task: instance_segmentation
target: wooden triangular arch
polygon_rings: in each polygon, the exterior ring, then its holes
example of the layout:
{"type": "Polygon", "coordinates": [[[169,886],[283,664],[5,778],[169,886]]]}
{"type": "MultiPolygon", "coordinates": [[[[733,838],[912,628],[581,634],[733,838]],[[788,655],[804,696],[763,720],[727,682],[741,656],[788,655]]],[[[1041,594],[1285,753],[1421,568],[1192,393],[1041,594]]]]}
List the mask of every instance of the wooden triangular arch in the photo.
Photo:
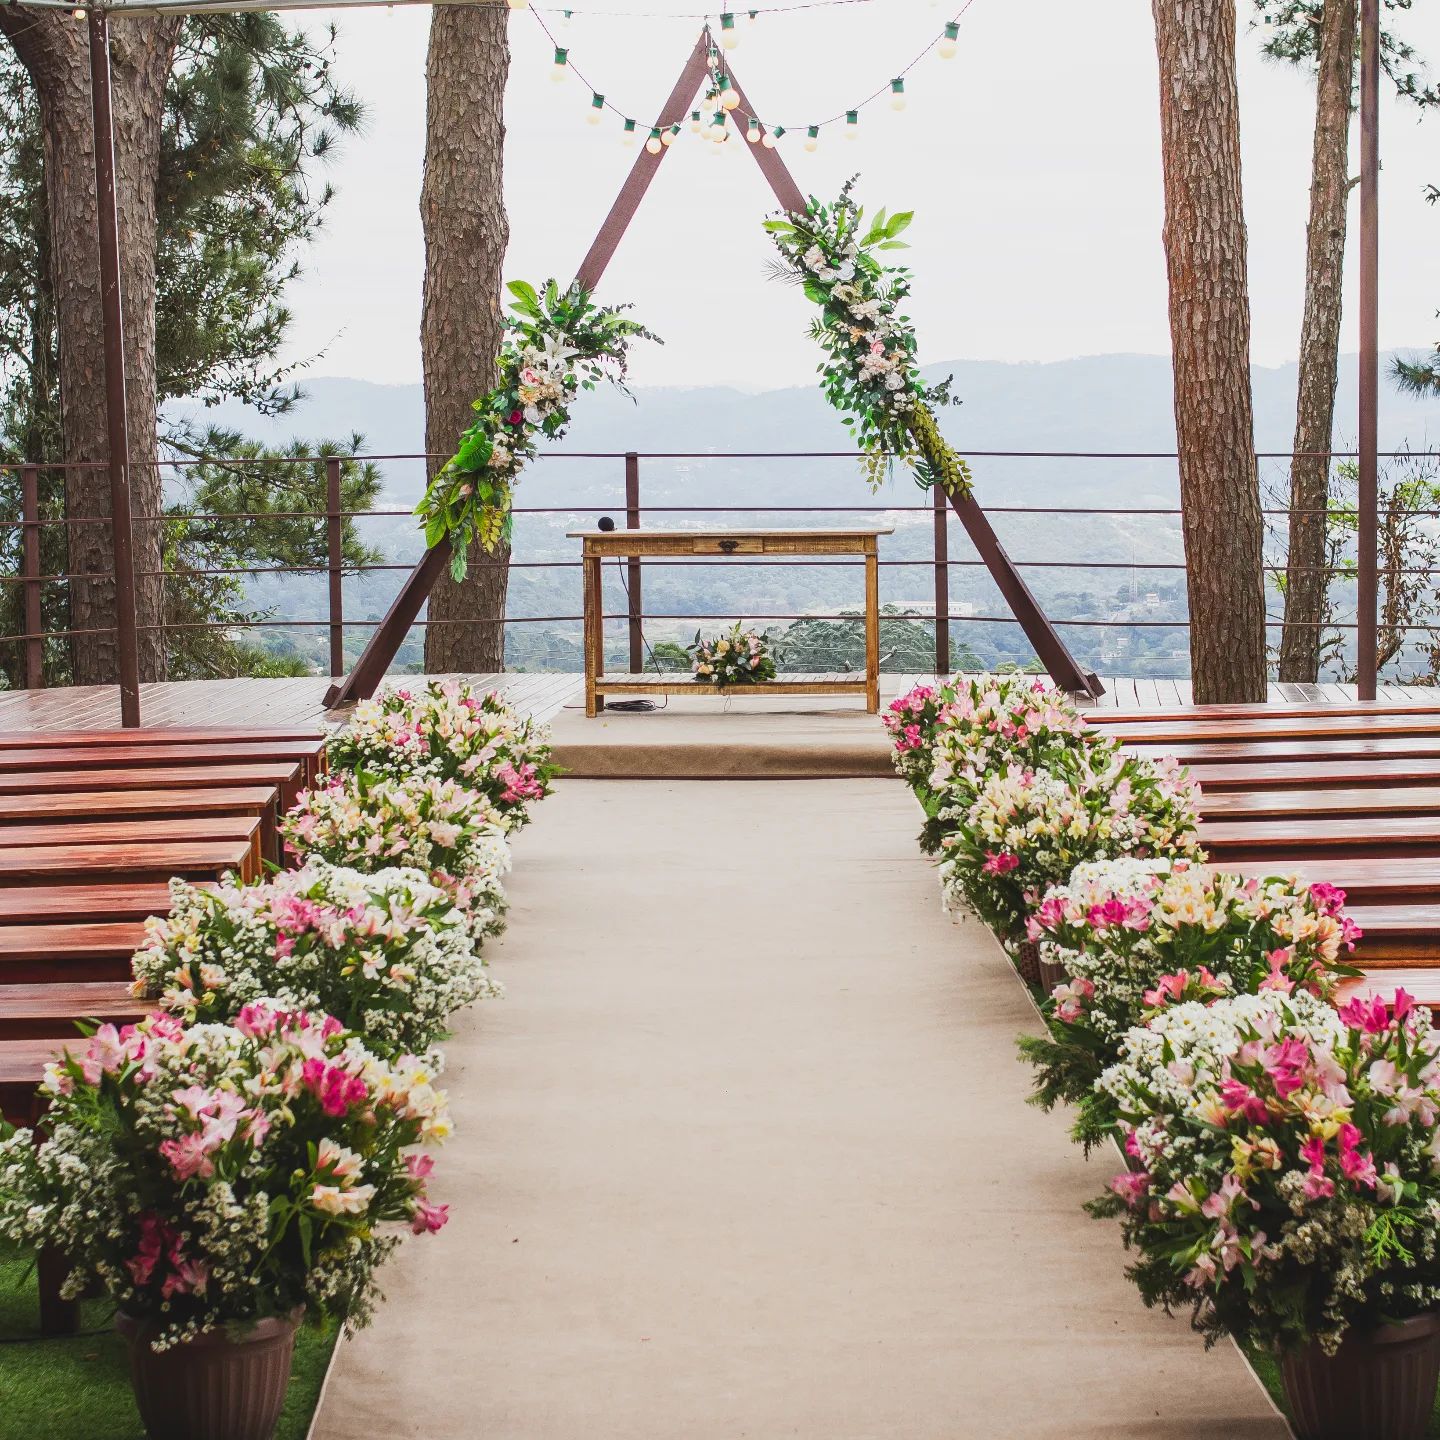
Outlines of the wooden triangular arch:
{"type": "MultiPolygon", "coordinates": [[[[1095,674],[1081,669],[1000,543],[981,507],[972,496],[950,495],[949,502],[1052,680],[1063,690],[1096,698],[1105,692],[1095,674]]],[[[413,570],[344,682],[329,689],[326,706],[342,705],[373,695],[436,581],[449,565],[451,546],[447,536],[431,547],[413,570]]],[[[670,147],[652,153],[643,147],[576,275],[577,281],[585,290],[595,290],[670,147]]],[[[709,77],[715,49],[708,25],[700,36],[676,84],[657,117],[654,128],[661,132],[684,121],[709,77]]],[[[750,150],[784,212],[803,214],[808,204],[776,148],[757,143],[741,147],[750,150]]],[[[740,129],[748,130],[752,118],[765,131],[727,59],[724,71],[739,103],[731,113],[740,129]]]]}

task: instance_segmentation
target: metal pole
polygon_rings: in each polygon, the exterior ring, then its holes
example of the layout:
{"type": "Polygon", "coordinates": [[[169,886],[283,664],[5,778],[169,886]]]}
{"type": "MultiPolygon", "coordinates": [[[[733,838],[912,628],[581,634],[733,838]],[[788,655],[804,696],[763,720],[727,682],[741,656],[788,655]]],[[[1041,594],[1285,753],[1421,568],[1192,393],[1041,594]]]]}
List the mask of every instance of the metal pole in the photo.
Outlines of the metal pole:
{"type": "Polygon", "coordinates": [[[1360,208],[1360,324],[1358,457],[1357,690],[1359,700],[1375,700],[1377,688],[1378,616],[1378,351],[1379,225],[1378,204],[1379,160],[1380,0],[1362,0],[1360,208]]]}
{"type": "Polygon", "coordinates": [[[941,485],[936,484],[931,487],[934,510],[934,546],[935,646],[937,675],[949,676],[951,672],[950,633],[949,614],[950,606],[948,564],[948,524],[949,510],[947,498],[941,485]]]}
{"type": "Polygon", "coordinates": [[[327,489],[327,515],[329,631],[330,675],[337,678],[345,675],[343,632],[343,570],[342,462],[339,457],[328,457],[326,463],[327,489]]]}
{"type": "Polygon", "coordinates": [[[21,575],[25,577],[23,603],[25,687],[32,690],[44,688],[44,651],[40,576],[42,572],[40,519],[38,489],[38,467],[26,464],[21,470],[22,510],[22,564],[21,575]]]}
{"type": "MultiPolygon", "coordinates": [[[[642,572],[640,557],[630,557],[627,561],[628,619],[629,625],[629,668],[631,673],[640,673],[644,670],[643,637],[642,572]]],[[[640,529],[641,523],[638,452],[627,452],[625,459],[626,521],[628,530],[640,529]]]]}
{"type": "Polygon", "coordinates": [[[99,252],[110,484],[115,616],[122,727],[131,728],[140,726],[139,664],[124,353],[124,334],[114,156],[114,131],[111,101],[111,73],[107,14],[103,9],[91,8],[88,13],[99,252]]]}

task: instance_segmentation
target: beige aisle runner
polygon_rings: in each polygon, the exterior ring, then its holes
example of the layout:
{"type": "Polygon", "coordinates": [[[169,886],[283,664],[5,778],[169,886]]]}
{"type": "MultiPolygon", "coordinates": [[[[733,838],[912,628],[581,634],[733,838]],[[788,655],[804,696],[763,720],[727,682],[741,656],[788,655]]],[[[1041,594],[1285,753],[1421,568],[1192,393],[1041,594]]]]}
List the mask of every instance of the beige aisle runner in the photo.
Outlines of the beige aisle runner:
{"type": "Polygon", "coordinates": [[[778,1440],[1112,1440],[1280,1440],[1289,1432],[1232,1346],[1207,1352],[1183,1322],[1145,1311],[1124,1278],[1116,1230],[1080,1212],[1113,1170],[1110,1156],[1087,1165],[1065,1138],[1066,1119],[1030,1109],[1013,1037],[1036,1022],[1016,978],[985,931],[943,917],[934,876],[913,845],[919,812],[893,779],[779,783],[564,782],[517,844],[511,932],[494,957],[510,996],[465,1016],[447,1052],[457,1136],[438,1156],[453,1223],[436,1239],[406,1245],[384,1276],[389,1299],[372,1328],[341,1348],[315,1431],[318,1440],[778,1440]]]}

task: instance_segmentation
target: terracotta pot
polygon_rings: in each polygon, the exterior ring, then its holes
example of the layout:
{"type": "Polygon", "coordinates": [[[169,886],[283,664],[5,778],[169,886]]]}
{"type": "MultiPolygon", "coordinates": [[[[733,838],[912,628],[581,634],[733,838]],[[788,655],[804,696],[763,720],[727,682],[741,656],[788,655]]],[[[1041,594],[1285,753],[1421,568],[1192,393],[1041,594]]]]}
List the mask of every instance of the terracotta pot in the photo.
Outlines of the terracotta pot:
{"type": "Polygon", "coordinates": [[[282,1411],[291,1372],[295,1337],[302,1311],[298,1309],[289,1316],[266,1318],[248,1329],[237,1326],[234,1336],[223,1328],[158,1353],[151,1348],[150,1339],[162,1326],[156,1321],[117,1314],[115,1327],[128,1343],[133,1391],[149,1440],[272,1440],[282,1411]]]}
{"type": "Polygon", "coordinates": [[[1038,943],[1021,938],[1012,942],[1011,951],[1012,957],[1018,972],[1023,980],[1032,985],[1038,985],[1040,981],[1040,964],[1038,943]]]}
{"type": "Polygon", "coordinates": [[[1047,961],[1042,959],[1039,963],[1040,986],[1045,995],[1049,996],[1055,987],[1065,982],[1068,978],[1068,973],[1063,965],[1047,961]]]}
{"type": "Polygon", "coordinates": [[[1349,1332],[1334,1357],[1325,1356],[1317,1344],[1281,1357],[1281,1366],[1295,1431],[1301,1440],[1422,1440],[1427,1434],[1440,1374],[1440,1313],[1431,1313],[1363,1333],[1349,1332]]]}

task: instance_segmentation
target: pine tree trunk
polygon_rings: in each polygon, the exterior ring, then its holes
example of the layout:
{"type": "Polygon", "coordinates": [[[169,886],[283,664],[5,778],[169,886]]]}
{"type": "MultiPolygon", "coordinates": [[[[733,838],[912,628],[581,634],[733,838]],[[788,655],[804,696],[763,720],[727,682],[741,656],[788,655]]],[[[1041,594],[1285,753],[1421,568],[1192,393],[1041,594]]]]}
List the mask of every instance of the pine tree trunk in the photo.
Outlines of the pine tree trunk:
{"type": "MultiPolygon", "coordinates": [[[[472,401],[494,385],[496,356],[502,338],[500,284],[508,233],[502,183],[504,89],[508,71],[507,10],[501,6],[437,6],[432,13],[427,71],[427,138],[421,205],[426,251],[422,321],[422,348],[426,409],[426,446],[434,474],[473,418],[472,401]]],[[[429,597],[424,666],[429,673],[504,669],[504,618],[509,564],[509,546],[491,553],[473,546],[466,581],[457,585],[444,573],[429,597]]]]}
{"type": "MultiPolygon", "coordinates": [[[[32,79],[39,99],[45,146],[45,177],[60,358],[59,375],[65,462],[85,468],[66,471],[66,515],[98,522],[69,525],[69,570],[78,574],[109,575],[113,569],[110,512],[103,336],[87,26],[66,11],[0,11],[0,25],[32,79]]],[[[157,516],[163,506],[163,488],[157,458],[155,339],[156,193],[165,83],[182,20],[114,17],[112,24],[113,111],[124,319],[132,508],[136,516],[157,516]]],[[[75,684],[114,683],[118,678],[114,584],[106,578],[72,583],[70,623],[75,630],[103,632],[79,635],[71,642],[75,684]]],[[[164,643],[158,627],[162,614],[161,525],[137,520],[134,537],[141,680],[164,678],[164,643]]]]}
{"type": "Polygon", "coordinates": [[[1234,0],[1153,0],[1159,62],[1165,197],[1164,239],[1168,270],[1176,416],[1191,629],[1192,676],[1196,703],[1263,702],[1267,688],[1262,560],[1263,531],[1253,433],[1246,236],[1242,204],[1234,0]]]}
{"type": "Polygon", "coordinates": [[[1357,17],[1357,0],[1325,0],[1319,59],[1307,247],[1305,298],[1299,361],[1297,412],[1292,465],[1284,630],[1278,671],[1282,681],[1314,683],[1317,679],[1327,577],[1324,571],[1329,462],[1322,456],[1331,449],[1340,334],[1349,187],[1349,142],[1357,17]]]}

